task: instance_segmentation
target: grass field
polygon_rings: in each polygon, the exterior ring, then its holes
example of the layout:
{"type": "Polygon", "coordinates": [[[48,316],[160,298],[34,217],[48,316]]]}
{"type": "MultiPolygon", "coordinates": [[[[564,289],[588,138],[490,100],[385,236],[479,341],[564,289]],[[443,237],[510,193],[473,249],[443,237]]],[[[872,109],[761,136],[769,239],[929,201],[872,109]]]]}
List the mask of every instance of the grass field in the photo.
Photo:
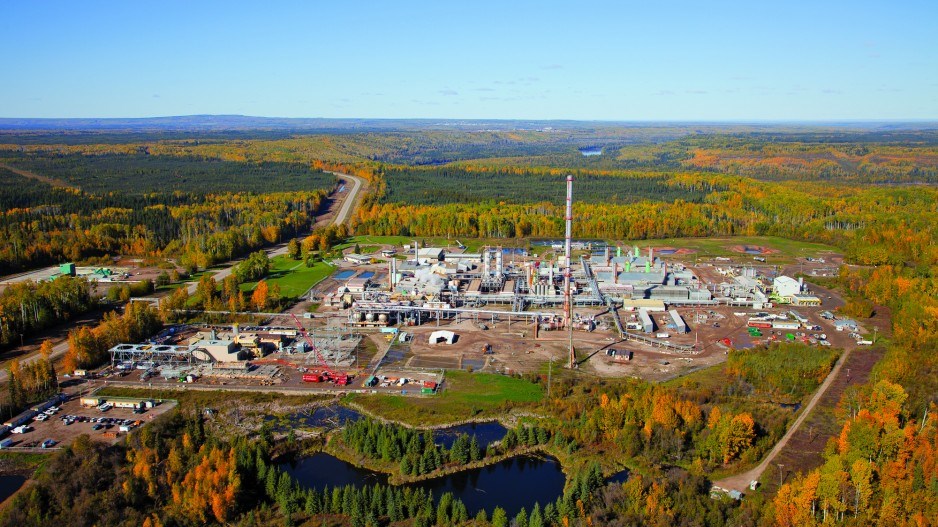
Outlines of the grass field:
{"type": "Polygon", "coordinates": [[[271,392],[233,392],[220,390],[216,391],[155,389],[111,387],[106,387],[95,393],[100,396],[129,397],[144,399],[176,400],[180,408],[187,409],[197,409],[208,408],[223,409],[231,406],[233,400],[243,405],[262,404],[276,402],[285,405],[302,405],[326,400],[330,397],[319,395],[301,396],[287,395],[271,392]]]}
{"type": "Polygon", "coordinates": [[[450,371],[446,373],[445,389],[436,396],[423,398],[381,395],[349,395],[347,399],[376,415],[415,426],[447,424],[472,418],[489,417],[495,418],[511,407],[540,401],[543,396],[542,387],[524,380],[497,374],[468,373],[461,371],[450,371]]]}
{"type": "MultiPolygon", "coordinates": [[[[309,269],[302,260],[294,260],[285,255],[275,257],[270,260],[271,268],[266,280],[269,286],[275,284],[279,285],[282,297],[296,299],[312,287],[330,275],[335,268],[326,262],[319,262],[309,269]]],[[[241,291],[250,292],[255,289],[257,282],[248,282],[240,285],[241,291]]]]}

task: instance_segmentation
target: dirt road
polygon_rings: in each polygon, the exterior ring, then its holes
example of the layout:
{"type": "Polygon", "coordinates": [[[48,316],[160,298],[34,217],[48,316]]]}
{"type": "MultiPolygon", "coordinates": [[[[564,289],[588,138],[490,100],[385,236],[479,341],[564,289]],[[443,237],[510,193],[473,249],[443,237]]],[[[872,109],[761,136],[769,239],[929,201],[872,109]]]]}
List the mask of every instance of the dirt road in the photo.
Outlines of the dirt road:
{"type": "Polygon", "coordinates": [[[70,188],[76,189],[79,188],[62,180],[61,180],[38,174],[25,170],[6,164],[0,163],[0,167],[15,173],[21,176],[48,184],[55,187],[70,188]]]}
{"type": "Polygon", "coordinates": [[[795,434],[838,375],[843,365],[850,356],[852,348],[847,348],[838,360],[825,380],[818,389],[813,397],[803,409],[801,413],[783,437],[765,457],[758,466],[746,472],[725,478],[714,482],[715,485],[728,490],[746,491],[751,481],[760,479],[763,473],[775,458],[785,447],[789,441],[795,434]]]}

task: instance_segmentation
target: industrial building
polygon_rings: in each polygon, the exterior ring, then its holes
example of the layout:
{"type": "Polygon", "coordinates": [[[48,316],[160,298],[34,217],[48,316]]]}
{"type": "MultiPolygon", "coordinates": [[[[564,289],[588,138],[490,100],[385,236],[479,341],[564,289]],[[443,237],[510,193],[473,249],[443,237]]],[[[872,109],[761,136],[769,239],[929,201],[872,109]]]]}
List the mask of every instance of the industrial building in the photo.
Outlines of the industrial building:
{"type": "Polygon", "coordinates": [[[778,276],[773,281],[773,291],[772,298],[779,302],[786,303],[792,303],[793,296],[801,293],[803,289],[803,279],[796,280],[787,276],[778,276]]]}
{"type": "Polygon", "coordinates": [[[655,329],[655,325],[648,312],[646,309],[639,309],[638,314],[642,327],[642,331],[646,333],[652,333],[655,329]]]}
{"type": "Polygon", "coordinates": [[[681,333],[688,333],[688,328],[683,318],[677,311],[672,309],[668,311],[669,314],[672,320],[672,323],[676,332],[681,333]]]}

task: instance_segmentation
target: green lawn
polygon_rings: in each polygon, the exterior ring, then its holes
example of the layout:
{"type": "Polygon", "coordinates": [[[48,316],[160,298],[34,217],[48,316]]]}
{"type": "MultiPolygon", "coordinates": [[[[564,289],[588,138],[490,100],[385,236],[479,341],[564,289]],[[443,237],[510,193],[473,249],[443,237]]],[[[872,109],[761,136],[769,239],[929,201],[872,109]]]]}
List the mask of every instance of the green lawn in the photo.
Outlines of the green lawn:
{"type": "Polygon", "coordinates": [[[470,418],[487,417],[495,418],[511,407],[540,401],[543,396],[542,386],[524,380],[497,374],[469,373],[455,370],[446,372],[445,388],[440,394],[430,397],[411,397],[379,394],[369,395],[354,394],[347,396],[349,401],[353,401],[376,415],[415,426],[445,424],[470,418]]]}
{"type": "Polygon", "coordinates": [[[298,395],[288,395],[272,392],[235,392],[220,390],[216,391],[156,389],[115,387],[111,386],[100,389],[96,394],[102,396],[126,397],[171,400],[176,401],[183,410],[211,408],[223,409],[231,405],[235,401],[244,407],[272,403],[277,403],[285,405],[299,405],[310,404],[327,400],[329,397],[316,394],[306,396],[298,395]]]}
{"type": "MultiPolygon", "coordinates": [[[[305,262],[301,260],[294,260],[285,255],[275,257],[270,259],[271,266],[269,274],[265,279],[270,287],[274,284],[279,284],[282,298],[297,298],[318,283],[334,272],[334,266],[324,262],[319,262],[310,268],[306,267],[305,262]]],[[[250,292],[255,289],[257,282],[248,282],[240,285],[241,291],[250,292]]]]}

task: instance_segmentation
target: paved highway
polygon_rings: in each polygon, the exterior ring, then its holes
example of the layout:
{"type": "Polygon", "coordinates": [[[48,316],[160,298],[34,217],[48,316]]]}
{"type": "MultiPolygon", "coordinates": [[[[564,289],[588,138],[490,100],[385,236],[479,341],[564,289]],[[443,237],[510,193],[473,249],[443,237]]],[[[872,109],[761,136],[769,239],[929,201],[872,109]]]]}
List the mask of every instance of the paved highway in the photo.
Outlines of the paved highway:
{"type": "MultiPolygon", "coordinates": [[[[352,183],[351,187],[346,183],[345,190],[340,194],[335,194],[334,199],[342,201],[341,207],[333,219],[332,223],[338,225],[346,222],[351,214],[352,208],[357,200],[364,183],[363,179],[356,176],[335,172],[329,172],[352,183]]],[[[225,263],[226,267],[213,275],[214,279],[219,283],[232,273],[233,267],[243,260],[239,259],[225,263]]],[[[268,256],[272,258],[281,255],[286,254],[288,248],[288,244],[281,244],[266,250],[268,256]]],[[[190,282],[187,286],[188,295],[195,295],[198,286],[198,282],[190,282]]]]}
{"type": "MultiPolygon", "coordinates": [[[[333,219],[333,224],[341,224],[347,221],[364,185],[364,179],[354,176],[335,172],[331,172],[346,181],[345,190],[340,194],[335,195],[333,199],[342,201],[341,207],[333,219]]],[[[227,262],[226,267],[213,275],[216,281],[220,282],[231,273],[234,266],[242,260],[227,262]]],[[[68,349],[68,343],[66,339],[54,346],[51,358],[56,359],[64,355],[68,349]]],[[[282,244],[267,250],[268,255],[272,257],[287,253],[287,244],[282,244]]],[[[20,360],[21,365],[29,363],[39,359],[38,353],[20,360]]],[[[197,289],[198,282],[192,282],[187,285],[187,290],[191,296],[197,289]]],[[[6,382],[9,373],[4,368],[0,373],[0,383],[6,382]]]]}

